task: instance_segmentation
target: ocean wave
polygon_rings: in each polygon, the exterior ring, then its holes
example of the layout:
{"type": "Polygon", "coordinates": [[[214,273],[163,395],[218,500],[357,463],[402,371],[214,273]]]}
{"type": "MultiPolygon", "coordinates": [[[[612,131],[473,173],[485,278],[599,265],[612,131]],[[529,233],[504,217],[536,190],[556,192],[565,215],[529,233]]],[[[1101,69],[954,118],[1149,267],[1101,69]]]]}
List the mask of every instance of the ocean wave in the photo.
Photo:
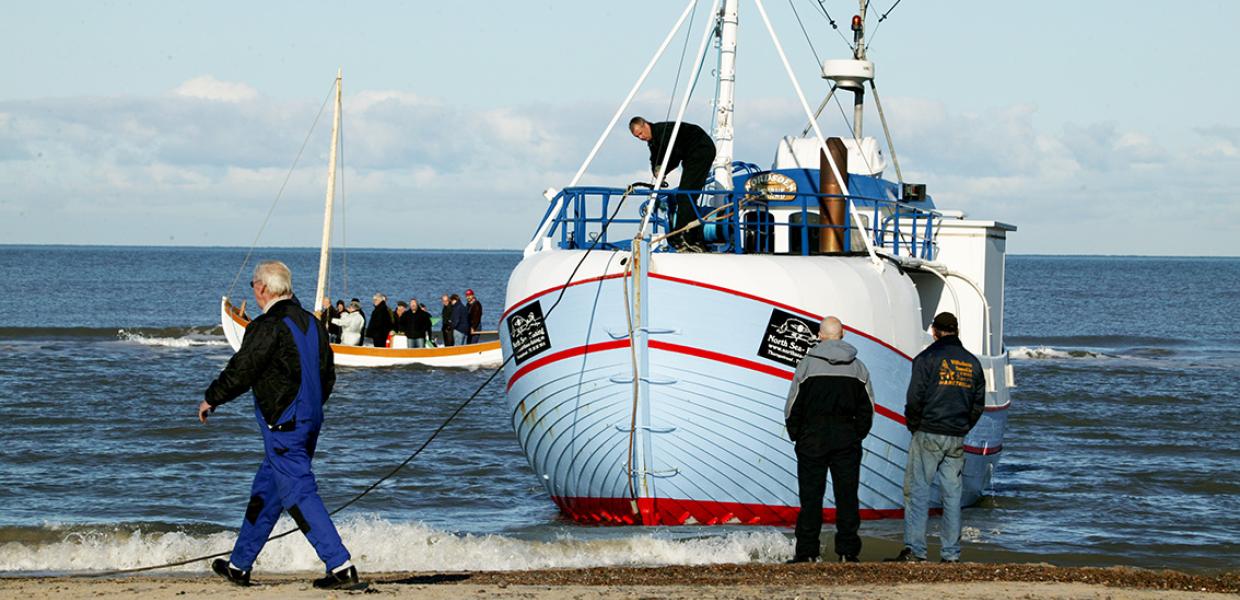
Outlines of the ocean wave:
{"type": "Polygon", "coordinates": [[[1061,349],[1045,346],[1037,346],[1035,347],[1016,347],[1008,349],[1010,358],[1016,360],[1036,360],[1055,359],[1059,360],[1082,359],[1106,359],[1116,357],[1102,353],[1079,349],[1061,349]]]}
{"type": "Polygon", "coordinates": [[[228,341],[222,337],[222,330],[217,334],[200,331],[206,328],[189,328],[188,330],[178,331],[184,335],[159,335],[158,333],[149,331],[120,329],[116,331],[116,337],[123,341],[137,343],[142,345],[181,348],[200,346],[228,346],[228,341]]]}
{"type": "MultiPolygon", "coordinates": [[[[356,517],[340,521],[337,526],[359,569],[370,571],[512,570],[614,566],[692,565],[782,561],[791,556],[794,544],[788,535],[774,530],[742,531],[678,539],[656,531],[614,535],[619,531],[607,530],[608,536],[595,538],[563,534],[551,540],[529,540],[500,535],[470,535],[447,532],[418,523],[396,523],[373,517],[356,517]]],[[[138,528],[65,527],[44,528],[49,538],[41,542],[29,538],[0,544],[0,572],[75,572],[133,568],[172,562],[230,550],[235,539],[234,532],[198,533],[183,531],[144,531],[138,528]]],[[[298,533],[269,543],[255,565],[256,572],[297,572],[323,569],[311,546],[298,533]]],[[[206,560],[167,570],[179,572],[205,572],[210,568],[206,560]]],[[[284,517],[275,531],[293,528],[292,521],[284,517]]]]}

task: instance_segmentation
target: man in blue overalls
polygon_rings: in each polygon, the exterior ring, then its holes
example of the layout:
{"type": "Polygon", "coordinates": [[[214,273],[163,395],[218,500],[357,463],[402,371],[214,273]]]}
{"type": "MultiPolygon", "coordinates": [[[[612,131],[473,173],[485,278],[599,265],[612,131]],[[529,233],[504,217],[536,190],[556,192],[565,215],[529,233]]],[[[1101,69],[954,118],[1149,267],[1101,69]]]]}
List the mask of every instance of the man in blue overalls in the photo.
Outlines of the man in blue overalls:
{"type": "Polygon", "coordinates": [[[250,501],[230,560],[218,559],[212,564],[213,571],[238,585],[249,585],[251,568],[283,511],[287,510],[327,568],[327,576],[313,581],[316,588],[349,589],[360,587],[357,572],[319,495],[311,464],[323,419],[323,407],[335,382],[333,356],[323,326],[292,297],[291,274],[285,265],[277,261],[266,261],[256,266],[251,283],[256,301],[264,312],[247,326],[241,347],[207,390],[198,410],[200,421],[205,424],[210,412],[252,388],[255,399],[255,414],[263,436],[265,455],[252,484],[250,501]]]}

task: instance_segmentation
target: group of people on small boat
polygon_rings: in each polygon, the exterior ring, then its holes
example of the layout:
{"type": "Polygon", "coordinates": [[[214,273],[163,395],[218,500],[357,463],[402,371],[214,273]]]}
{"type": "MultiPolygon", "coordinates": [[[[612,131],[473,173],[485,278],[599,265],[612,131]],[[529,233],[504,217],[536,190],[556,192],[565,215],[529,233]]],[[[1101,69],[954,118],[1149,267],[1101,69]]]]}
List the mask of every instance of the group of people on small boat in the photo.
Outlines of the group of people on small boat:
{"type": "Polygon", "coordinates": [[[443,307],[440,319],[441,342],[435,340],[433,319],[429,308],[415,298],[397,301],[395,309],[390,309],[385,294],[377,293],[372,297],[373,310],[368,321],[358,298],[354,298],[347,304],[341,299],[333,305],[324,297],[323,304],[327,307],[324,319],[331,342],[351,346],[369,345],[378,348],[418,348],[472,344],[479,343],[483,308],[472,289],[466,289],[464,302],[458,294],[446,294],[441,297],[443,307]]]}

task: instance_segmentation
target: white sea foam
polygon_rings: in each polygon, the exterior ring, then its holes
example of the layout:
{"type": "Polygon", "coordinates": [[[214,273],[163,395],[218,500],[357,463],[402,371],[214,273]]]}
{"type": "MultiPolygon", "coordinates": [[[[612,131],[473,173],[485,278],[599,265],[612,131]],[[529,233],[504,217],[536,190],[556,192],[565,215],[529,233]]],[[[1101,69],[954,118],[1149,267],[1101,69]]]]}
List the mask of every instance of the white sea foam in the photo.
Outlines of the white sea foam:
{"type": "Polygon", "coordinates": [[[193,334],[177,337],[169,337],[151,336],[136,332],[119,329],[116,336],[123,341],[137,343],[143,345],[182,348],[201,346],[225,346],[229,343],[221,337],[193,334]]]}
{"type": "Polygon", "coordinates": [[[1009,355],[1012,359],[1021,360],[1040,360],[1049,359],[1060,360],[1083,359],[1099,359],[1112,358],[1106,354],[1083,350],[1064,350],[1046,346],[1039,346],[1035,347],[1015,347],[1009,349],[1009,355]]]}
{"type": "MultiPolygon", "coordinates": [[[[689,539],[671,539],[656,532],[627,532],[591,539],[569,535],[546,541],[525,540],[499,535],[459,535],[415,523],[393,523],[373,517],[357,517],[338,522],[342,536],[353,555],[353,562],[366,571],[511,570],[629,565],[688,565],[776,561],[788,558],[794,549],[790,537],[774,530],[738,531],[689,539]]],[[[12,542],[0,545],[0,571],[86,571],[131,568],[165,563],[230,550],[236,535],[230,532],[196,536],[183,533],[70,533],[69,529],[59,541],[40,544],[12,542]]],[[[322,566],[311,547],[299,533],[269,543],[255,565],[256,572],[318,571],[322,566]]],[[[205,560],[168,571],[201,572],[210,568],[205,560]]],[[[279,532],[294,525],[286,517],[277,528],[279,532]]]]}

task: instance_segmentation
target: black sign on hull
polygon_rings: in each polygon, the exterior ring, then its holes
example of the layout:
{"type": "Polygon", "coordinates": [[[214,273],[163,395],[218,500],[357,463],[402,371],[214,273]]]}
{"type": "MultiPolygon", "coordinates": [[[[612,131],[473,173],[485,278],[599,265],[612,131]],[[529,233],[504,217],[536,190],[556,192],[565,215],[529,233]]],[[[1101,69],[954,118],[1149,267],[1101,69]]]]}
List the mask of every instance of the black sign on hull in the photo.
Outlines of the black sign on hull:
{"type": "Polygon", "coordinates": [[[810,349],[818,343],[819,323],[776,308],[773,310],[757,353],[762,357],[794,368],[810,349]]]}
{"type": "Polygon", "coordinates": [[[514,361],[518,365],[532,357],[542,353],[551,348],[551,344],[539,301],[536,301],[508,316],[507,323],[514,361]]]}

